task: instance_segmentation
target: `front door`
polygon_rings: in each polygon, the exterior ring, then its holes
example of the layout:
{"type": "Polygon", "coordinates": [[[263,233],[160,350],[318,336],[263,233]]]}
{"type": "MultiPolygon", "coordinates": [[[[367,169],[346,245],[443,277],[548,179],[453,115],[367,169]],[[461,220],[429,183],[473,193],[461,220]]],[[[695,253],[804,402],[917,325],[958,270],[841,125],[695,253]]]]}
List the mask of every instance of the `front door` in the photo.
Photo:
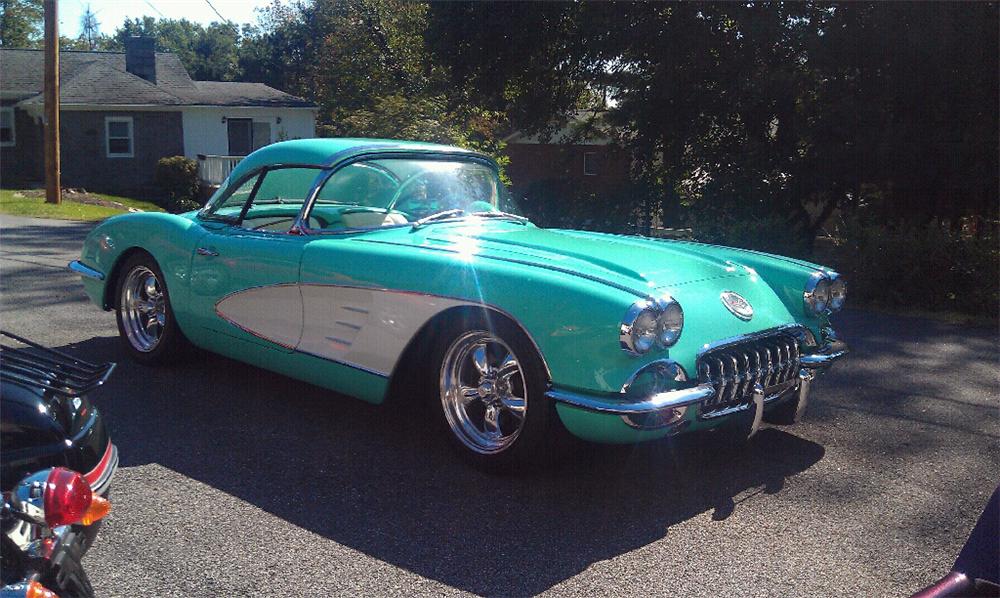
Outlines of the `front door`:
{"type": "Polygon", "coordinates": [[[302,332],[303,310],[298,284],[301,255],[309,237],[289,233],[313,181],[320,171],[308,167],[264,170],[240,183],[206,210],[203,226],[206,232],[196,245],[192,258],[190,302],[197,317],[201,341],[222,353],[230,353],[225,344],[233,339],[284,351],[292,351],[297,345],[302,332]]]}

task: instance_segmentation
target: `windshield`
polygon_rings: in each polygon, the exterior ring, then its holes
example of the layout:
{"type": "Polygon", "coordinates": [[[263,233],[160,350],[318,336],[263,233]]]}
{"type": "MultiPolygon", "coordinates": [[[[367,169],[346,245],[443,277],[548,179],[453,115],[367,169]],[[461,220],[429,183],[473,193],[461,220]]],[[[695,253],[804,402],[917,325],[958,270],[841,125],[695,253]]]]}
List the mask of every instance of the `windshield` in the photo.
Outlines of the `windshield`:
{"type": "Polygon", "coordinates": [[[330,230],[415,223],[430,216],[451,211],[451,216],[518,214],[517,210],[494,170],[486,164],[472,161],[424,159],[380,159],[353,163],[334,173],[320,190],[309,216],[310,227],[330,230]]]}

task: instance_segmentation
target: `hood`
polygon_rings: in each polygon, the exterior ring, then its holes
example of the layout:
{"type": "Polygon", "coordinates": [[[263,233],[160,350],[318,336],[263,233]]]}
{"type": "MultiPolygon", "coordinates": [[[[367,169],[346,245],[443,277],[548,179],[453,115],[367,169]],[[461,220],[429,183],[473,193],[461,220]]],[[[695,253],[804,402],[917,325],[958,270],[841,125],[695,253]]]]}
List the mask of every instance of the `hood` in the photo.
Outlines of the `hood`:
{"type": "MultiPolygon", "coordinates": [[[[709,245],[582,231],[545,229],[506,222],[466,222],[436,224],[417,231],[406,231],[392,240],[397,243],[452,251],[539,267],[602,282],[644,296],[698,282],[729,278],[742,278],[755,274],[751,268],[740,264],[709,245]]],[[[380,242],[389,241],[381,237],[380,242]]]]}

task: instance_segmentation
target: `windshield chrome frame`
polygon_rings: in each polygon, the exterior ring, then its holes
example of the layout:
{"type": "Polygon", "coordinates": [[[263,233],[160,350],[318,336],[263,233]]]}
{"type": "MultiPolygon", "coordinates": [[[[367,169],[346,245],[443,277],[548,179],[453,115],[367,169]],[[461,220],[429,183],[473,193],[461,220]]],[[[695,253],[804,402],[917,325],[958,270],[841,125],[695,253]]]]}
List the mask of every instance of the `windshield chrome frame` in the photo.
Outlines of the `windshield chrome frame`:
{"type": "MultiPolygon", "coordinates": [[[[336,155],[323,167],[323,171],[316,179],[289,233],[303,235],[335,235],[354,234],[377,230],[385,230],[413,226],[412,222],[382,226],[357,227],[340,230],[321,230],[308,228],[308,215],[311,211],[321,189],[332,176],[345,167],[358,162],[382,159],[408,159],[474,162],[487,166],[496,176],[499,187],[504,188],[499,175],[499,168],[494,161],[484,155],[462,151],[432,151],[396,150],[381,148],[373,151],[361,153],[339,161],[336,155]]],[[[447,219],[440,222],[452,220],[447,219]]]]}

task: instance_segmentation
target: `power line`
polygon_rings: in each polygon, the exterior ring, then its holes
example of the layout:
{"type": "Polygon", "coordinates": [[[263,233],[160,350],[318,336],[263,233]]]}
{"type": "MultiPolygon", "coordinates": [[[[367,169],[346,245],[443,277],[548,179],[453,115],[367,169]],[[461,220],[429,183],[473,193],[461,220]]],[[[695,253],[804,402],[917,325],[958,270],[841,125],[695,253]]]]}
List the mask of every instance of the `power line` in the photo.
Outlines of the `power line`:
{"type": "Polygon", "coordinates": [[[208,5],[222,21],[224,23],[230,26],[237,35],[238,36],[240,35],[240,31],[230,20],[225,18],[213,5],[210,0],[205,0],[208,5]]]}
{"type": "Polygon", "coordinates": [[[159,14],[161,18],[167,18],[164,14],[155,7],[149,0],[145,0],[145,3],[151,8],[158,14],[159,14]]]}

